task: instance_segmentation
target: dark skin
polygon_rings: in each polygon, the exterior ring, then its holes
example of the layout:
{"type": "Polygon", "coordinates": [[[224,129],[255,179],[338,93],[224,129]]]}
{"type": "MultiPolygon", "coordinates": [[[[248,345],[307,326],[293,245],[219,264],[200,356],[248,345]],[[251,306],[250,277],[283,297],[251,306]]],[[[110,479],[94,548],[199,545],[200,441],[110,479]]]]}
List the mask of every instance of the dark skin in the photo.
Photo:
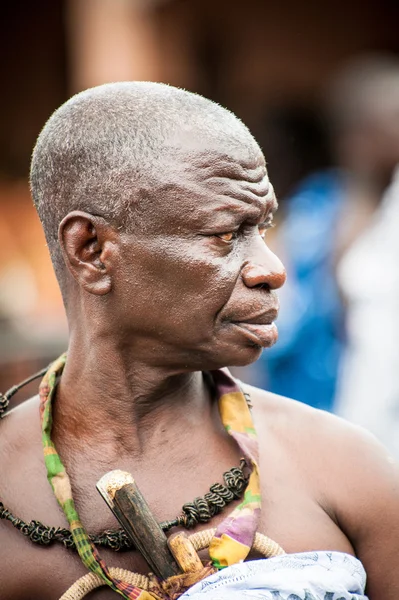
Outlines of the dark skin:
{"type": "MultiPolygon", "coordinates": [[[[240,151],[229,148],[207,153],[204,149],[193,150],[164,168],[170,179],[152,202],[138,205],[140,227],[129,234],[91,214],[72,212],[60,223],[59,237],[67,270],[68,316],[71,330],[68,362],[58,388],[54,408],[53,439],[70,476],[77,508],[89,533],[119,526],[94,487],[98,479],[108,471],[119,467],[132,473],[158,521],[176,517],[182,504],[205,492],[226,470],[239,463],[240,451],[222,427],[216,404],[201,372],[225,366],[250,364],[277,338],[272,322],[278,310],[276,291],[286,280],[280,261],[270,252],[262,237],[277,206],[260,150],[251,143],[240,151]]],[[[276,540],[288,553],[312,550],[335,550],[359,556],[368,572],[367,594],[371,600],[396,600],[399,596],[399,574],[396,567],[399,544],[399,494],[396,470],[381,447],[368,434],[332,416],[251,387],[254,420],[259,436],[263,506],[259,530],[276,540]]],[[[24,520],[36,519],[54,526],[66,526],[66,521],[48,485],[42,455],[37,396],[10,413],[1,424],[1,500],[24,520]]],[[[7,600],[58,599],[86,571],[76,555],[60,547],[39,548],[2,521],[0,525],[0,589],[7,600]]],[[[148,572],[148,567],[136,552],[117,554],[102,549],[101,554],[110,566],[120,566],[133,571],[148,572]]],[[[117,596],[107,588],[92,593],[89,598],[110,599],[117,596]]],[[[227,510],[212,520],[213,528],[227,515],[227,510]]]]}

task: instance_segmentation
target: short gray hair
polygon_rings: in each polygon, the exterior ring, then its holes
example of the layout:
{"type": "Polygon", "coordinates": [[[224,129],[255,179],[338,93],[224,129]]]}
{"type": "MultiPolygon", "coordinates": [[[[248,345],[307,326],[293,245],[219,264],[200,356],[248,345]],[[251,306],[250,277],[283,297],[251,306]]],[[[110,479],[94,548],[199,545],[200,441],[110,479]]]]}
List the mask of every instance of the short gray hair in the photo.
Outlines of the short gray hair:
{"type": "Polygon", "coordinates": [[[128,229],[131,222],[134,203],[140,193],[140,186],[147,187],[149,181],[156,182],[168,141],[181,131],[218,139],[224,137],[230,142],[239,144],[252,137],[245,125],[233,114],[217,104],[198,95],[168,85],[149,82],[123,82],[102,85],[77,94],[56,110],[46,123],[39,136],[33,152],[30,176],[32,197],[42,223],[56,273],[59,278],[62,261],[58,241],[58,228],[61,221],[71,210],[80,210],[101,216],[118,226],[128,229]]]}

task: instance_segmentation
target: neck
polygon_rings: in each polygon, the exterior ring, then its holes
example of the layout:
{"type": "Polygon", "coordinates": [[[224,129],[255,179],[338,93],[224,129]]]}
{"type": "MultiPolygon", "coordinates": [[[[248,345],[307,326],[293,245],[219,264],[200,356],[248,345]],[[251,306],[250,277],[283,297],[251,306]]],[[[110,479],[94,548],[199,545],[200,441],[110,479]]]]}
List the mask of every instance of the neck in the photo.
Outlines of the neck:
{"type": "Polygon", "coordinates": [[[144,364],[129,355],[124,355],[105,341],[101,345],[76,343],[72,340],[68,352],[68,360],[57,388],[56,401],[54,405],[54,420],[53,437],[54,441],[74,438],[78,447],[87,443],[118,452],[125,451],[130,454],[141,455],[164,443],[166,432],[169,439],[174,435],[187,435],[213,421],[215,408],[211,393],[201,372],[176,373],[144,364]]]}

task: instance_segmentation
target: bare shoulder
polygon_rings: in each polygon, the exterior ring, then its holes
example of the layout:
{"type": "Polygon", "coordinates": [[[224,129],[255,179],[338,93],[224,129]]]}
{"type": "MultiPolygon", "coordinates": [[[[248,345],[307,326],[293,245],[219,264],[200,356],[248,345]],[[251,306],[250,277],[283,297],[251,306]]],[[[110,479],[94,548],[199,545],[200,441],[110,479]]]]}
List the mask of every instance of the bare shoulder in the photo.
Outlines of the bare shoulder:
{"type": "Polygon", "coordinates": [[[35,396],[9,411],[0,421],[0,451],[2,458],[0,462],[0,469],[8,469],[20,458],[22,453],[26,457],[27,443],[33,443],[37,447],[37,442],[40,438],[39,396],[35,396]]]}
{"type": "Polygon", "coordinates": [[[7,507],[13,507],[16,511],[23,508],[26,496],[25,492],[29,491],[29,481],[34,475],[37,469],[37,465],[43,463],[40,440],[39,398],[36,396],[9,411],[0,421],[0,479],[1,483],[0,500],[7,507]]]}
{"type": "MultiPolygon", "coordinates": [[[[34,397],[7,413],[0,421],[0,507],[5,507],[14,516],[28,523],[35,518],[46,522],[46,516],[50,513],[46,495],[42,491],[49,487],[47,483],[40,438],[39,397],[34,397]]],[[[22,600],[35,597],[47,598],[38,578],[38,554],[36,549],[21,533],[16,531],[9,520],[2,518],[0,522],[0,560],[2,567],[0,574],[0,588],[5,597],[14,600],[22,600]],[[20,564],[24,564],[24,569],[20,569],[20,564]]]]}
{"type": "Polygon", "coordinates": [[[259,435],[263,437],[262,433],[274,434],[287,451],[301,457],[312,467],[317,466],[328,475],[327,481],[339,486],[345,493],[355,485],[363,488],[374,487],[377,481],[393,492],[397,490],[398,478],[398,466],[381,443],[368,431],[328,412],[316,409],[294,400],[273,394],[247,385],[253,402],[254,416],[259,435]]]}
{"type": "Polygon", "coordinates": [[[368,431],[331,414],[274,394],[248,386],[254,407],[254,418],[260,440],[261,453],[267,451],[267,440],[272,441],[292,465],[308,482],[309,487],[350,540],[358,556],[365,566],[368,574],[367,592],[371,600],[383,597],[388,600],[399,598],[399,573],[397,569],[397,557],[399,549],[399,467],[382,444],[368,431]],[[386,589],[388,581],[390,590],[386,589]]]}
{"type": "Polygon", "coordinates": [[[39,396],[35,396],[7,412],[0,422],[0,451],[2,458],[0,462],[0,469],[5,469],[10,470],[10,466],[14,467],[15,463],[22,459],[27,460],[32,454],[41,449],[41,436],[39,406],[39,396]]]}
{"type": "Polygon", "coordinates": [[[0,500],[4,505],[13,507],[14,511],[18,511],[23,519],[29,516],[30,510],[42,504],[42,489],[46,491],[48,487],[42,447],[39,407],[39,397],[35,396],[8,412],[0,421],[0,500]]]}

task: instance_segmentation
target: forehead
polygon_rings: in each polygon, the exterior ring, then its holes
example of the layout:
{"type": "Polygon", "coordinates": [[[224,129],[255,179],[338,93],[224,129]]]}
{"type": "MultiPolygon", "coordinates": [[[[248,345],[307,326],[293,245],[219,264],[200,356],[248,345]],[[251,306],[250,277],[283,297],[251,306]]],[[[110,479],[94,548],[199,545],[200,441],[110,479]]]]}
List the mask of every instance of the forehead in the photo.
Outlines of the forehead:
{"type": "Polygon", "coordinates": [[[166,160],[158,197],[157,208],[161,214],[167,213],[174,219],[189,218],[193,223],[211,215],[225,213],[257,219],[276,209],[277,204],[272,185],[269,180],[263,155],[258,146],[251,147],[237,147],[225,151],[210,149],[199,151],[189,151],[172,153],[166,160]]]}

